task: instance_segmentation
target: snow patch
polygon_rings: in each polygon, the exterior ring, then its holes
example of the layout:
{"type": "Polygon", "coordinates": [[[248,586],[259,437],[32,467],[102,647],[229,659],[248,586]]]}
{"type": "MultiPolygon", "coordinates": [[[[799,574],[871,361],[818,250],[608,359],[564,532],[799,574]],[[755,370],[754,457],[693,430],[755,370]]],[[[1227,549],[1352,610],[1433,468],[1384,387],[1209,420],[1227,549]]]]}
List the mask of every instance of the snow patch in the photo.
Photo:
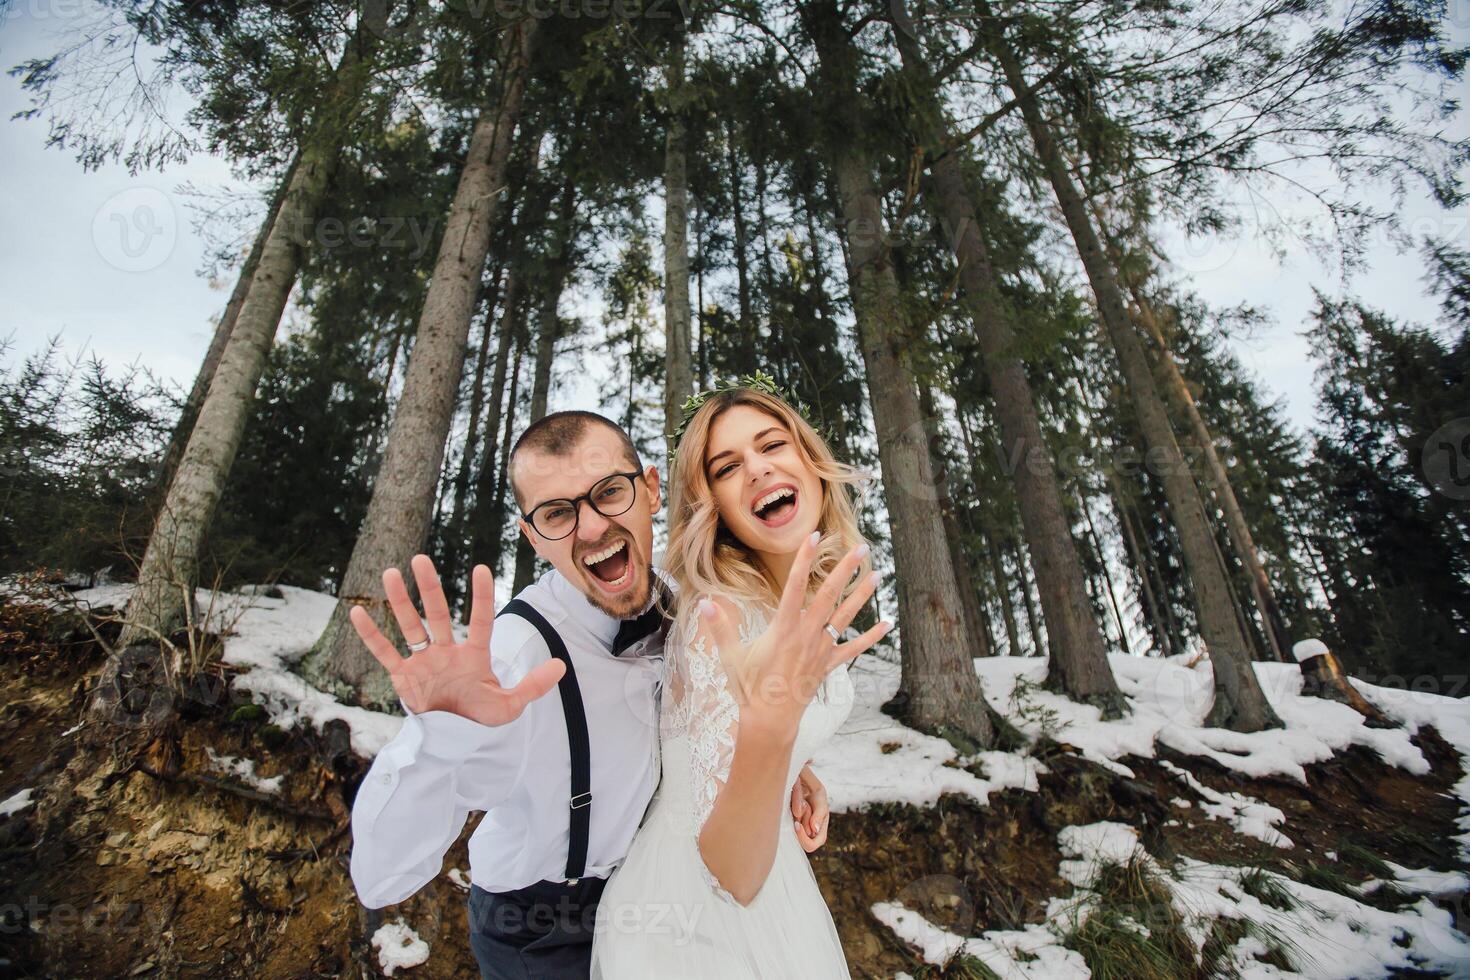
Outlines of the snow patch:
{"type": "Polygon", "coordinates": [[[986,751],[962,758],[954,746],[943,739],[925,735],[903,725],[881,712],[880,708],[898,689],[900,673],[898,665],[880,654],[894,655],[886,646],[878,654],[859,657],[849,669],[855,695],[850,715],[838,733],[819,749],[811,765],[827,787],[831,811],[842,812],[881,802],[900,802],[920,806],[933,805],[946,793],[969,796],[983,806],[994,792],[1010,788],[1038,792],[1038,776],[1048,771],[1042,763],[1024,754],[986,751]],[[966,765],[984,772],[983,778],[966,769],[966,765]]]}
{"type": "Polygon", "coordinates": [[[1077,887],[1070,900],[1052,899],[1045,922],[1016,932],[986,932],[982,937],[966,938],[941,929],[898,903],[878,903],[872,913],[900,938],[914,946],[928,963],[938,965],[959,954],[975,955],[1004,978],[1088,977],[1080,955],[1060,945],[1063,931],[1084,916],[1093,898],[1086,891],[1102,865],[1142,861],[1171,893],[1171,900],[1197,950],[1201,950],[1215,918],[1246,919],[1261,926],[1227,949],[1222,967],[1250,980],[1289,978],[1346,980],[1388,977],[1396,970],[1438,970],[1452,978],[1470,978],[1470,938],[1455,929],[1450,913],[1423,896],[1413,905],[1397,911],[1383,911],[1337,893],[1315,888],[1263,869],[1256,869],[1289,897],[1294,908],[1282,909],[1261,902],[1242,887],[1242,870],[1181,857],[1174,870],[1164,869],[1143,849],[1134,828],[1113,821],[1063,828],[1057,845],[1070,859],[1062,862],[1060,873],[1077,887]],[[1257,960],[1274,946],[1293,966],[1285,971],[1257,960]],[[1018,950],[1036,956],[1036,960],[1016,961],[1018,950]],[[1280,945],[1263,940],[1262,936],[1279,938],[1280,945]]]}
{"type": "MultiPolygon", "coordinates": [[[[240,592],[215,593],[207,589],[196,590],[198,608],[209,611],[206,627],[224,632],[223,662],[249,669],[233,680],[234,689],[250,692],[256,702],[264,706],[273,724],[288,730],[307,722],[319,730],[328,722],[338,718],[349,726],[353,751],[369,759],[396,735],[403,722],[401,717],[348,705],[312,686],[289,668],[312,648],[324,629],[338,600],[324,593],[285,585],[277,587],[282,598],[270,598],[260,588],[246,587],[240,592]]],[[[74,594],[76,599],[95,607],[110,606],[122,610],[133,590],[132,584],[104,586],[74,594]]]]}
{"type": "Polygon", "coordinates": [[[1294,658],[1299,663],[1313,657],[1328,653],[1329,649],[1324,642],[1316,638],[1310,638],[1298,642],[1294,645],[1292,650],[1294,658]]]}
{"type": "Polygon", "coordinates": [[[33,788],[26,788],[17,792],[0,803],[0,817],[7,817],[31,806],[36,802],[32,799],[33,788]]]}
{"type": "Polygon", "coordinates": [[[275,794],[279,793],[285,775],[264,778],[255,774],[255,761],[217,753],[212,747],[205,746],[211,766],[216,771],[236,778],[248,786],[263,792],[275,794]]]}
{"type": "Polygon", "coordinates": [[[1201,809],[1212,819],[1225,819],[1241,834],[1251,836],[1280,848],[1291,848],[1295,845],[1286,835],[1276,829],[1276,825],[1285,822],[1285,814],[1278,808],[1238,793],[1217,791],[1203,784],[1190,772],[1165,760],[1160,760],[1160,765],[1210,802],[1202,805],[1201,809]]]}
{"type": "Polygon", "coordinates": [[[931,923],[922,916],[898,903],[886,902],[872,905],[872,914],[901,939],[918,949],[925,962],[938,966],[958,955],[972,956],[982,962],[1004,980],[1085,980],[1090,974],[1081,955],[1060,945],[1058,937],[1044,925],[1030,925],[1022,930],[992,930],[972,938],[960,937],[931,923]],[[1035,959],[1018,959],[1021,954],[1035,959]]]}
{"type": "Polygon", "coordinates": [[[408,969],[426,962],[431,948],[402,919],[389,923],[385,923],[372,936],[371,945],[378,950],[378,962],[385,976],[392,976],[398,968],[408,969]]]}

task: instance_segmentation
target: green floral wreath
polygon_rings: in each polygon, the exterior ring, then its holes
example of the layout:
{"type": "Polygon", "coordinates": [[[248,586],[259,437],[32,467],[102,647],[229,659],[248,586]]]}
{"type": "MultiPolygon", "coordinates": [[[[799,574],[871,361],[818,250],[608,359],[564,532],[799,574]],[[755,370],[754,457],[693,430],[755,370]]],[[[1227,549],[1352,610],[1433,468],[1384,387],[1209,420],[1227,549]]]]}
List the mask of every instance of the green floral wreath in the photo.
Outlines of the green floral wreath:
{"type": "Polygon", "coordinates": [[[668,457],[671,465],[676,455],[689,421],[710,398],[721,393],[742,389],[752,389],[782,399],[807,421],[830,446],[833,441],[824,427],[819,426],[816,415],[806,404],[783,389],[771,375],[759,370],[749,374],[716,382],[713,387],[696,393],[685,400],[681,408],[681,420],[672,435],[668,457]]]}

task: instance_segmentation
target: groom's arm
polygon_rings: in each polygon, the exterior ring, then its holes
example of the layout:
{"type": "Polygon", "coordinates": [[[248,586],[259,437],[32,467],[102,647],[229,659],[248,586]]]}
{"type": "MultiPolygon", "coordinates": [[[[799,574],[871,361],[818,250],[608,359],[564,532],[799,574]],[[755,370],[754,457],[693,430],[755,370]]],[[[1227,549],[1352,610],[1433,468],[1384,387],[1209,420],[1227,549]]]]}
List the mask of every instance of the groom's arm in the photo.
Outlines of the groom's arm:
{"type": "MultiPolygon", "coordinates": [[[[445,853],[458,837],[471,810],[488,810],[504,802],[523,778],[536,703],[508,725],[488,726],[446,711],[408,712],[399,734],[379,751],[359,788],[353,805],[350,873],[361,902],[370,909],[404,901],[439,874],[445,853]]],[[[518,682],[529,669],[522,656],[525,637],[505,625],[498,626],[492,642],[496,650],[496,672],[508,686],[518,682]],[[517,647],[509,663],[500,660],[501,638],[517,647]]]]}

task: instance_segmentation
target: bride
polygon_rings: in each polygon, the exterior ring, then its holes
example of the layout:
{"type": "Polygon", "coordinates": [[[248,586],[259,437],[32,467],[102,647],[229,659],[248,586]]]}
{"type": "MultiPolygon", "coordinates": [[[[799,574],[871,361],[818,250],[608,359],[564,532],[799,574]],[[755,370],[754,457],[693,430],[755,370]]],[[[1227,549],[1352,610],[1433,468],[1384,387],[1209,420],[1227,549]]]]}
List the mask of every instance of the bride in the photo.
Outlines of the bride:
{"type": "Polygon", "coordinates": [[[847,718],[854,692],[845,665],[890,630],[886,621],[843,643],[838,640],[878,585],[849,495],[857,471],[836,461],[826,443],[790,405],[758,382],[709,394],[688,419],[673,462],[670,536],[666,568],[679,585],[679,607],[668,643],[660,705],[661,784],[624,863],[610,881],[598,907],[591,973],[593,980],[644,980],[648,978],[848,978],[849,974],[838,935],[797,834],[787,822],[785,802],[802,767],[847,718]]]}

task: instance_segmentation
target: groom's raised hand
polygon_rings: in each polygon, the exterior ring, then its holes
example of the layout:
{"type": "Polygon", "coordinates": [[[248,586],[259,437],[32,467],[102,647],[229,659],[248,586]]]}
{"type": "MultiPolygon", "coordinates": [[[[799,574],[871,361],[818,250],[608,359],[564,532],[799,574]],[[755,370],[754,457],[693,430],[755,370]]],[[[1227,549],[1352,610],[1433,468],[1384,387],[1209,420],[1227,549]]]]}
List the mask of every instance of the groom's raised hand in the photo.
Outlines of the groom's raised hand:
{"type": "Polygon", "coordinates": [[[554,658],[532,669],[520,683],[509,689],[502,686],[491,669],[490,640],[494,617],[493,578],[487,565],[476,565],[471,574],[472,601],[467,640],[461,644],[454,639],[449,607],[433,562],[421,553],[410,562],[418,586],[428,628],[412,602],[401,573],[394,567],[383,572],[384,591],[401,633],[412,645],[430,639],[430,645],[404,659],[361,606],[350,609],[349,618],[365,644],[390,675],[395,691],[414,714],[441,709],[488,726],[504,725],[518,718],[528,704],[555,688],[566,668],[554,658]]]}

